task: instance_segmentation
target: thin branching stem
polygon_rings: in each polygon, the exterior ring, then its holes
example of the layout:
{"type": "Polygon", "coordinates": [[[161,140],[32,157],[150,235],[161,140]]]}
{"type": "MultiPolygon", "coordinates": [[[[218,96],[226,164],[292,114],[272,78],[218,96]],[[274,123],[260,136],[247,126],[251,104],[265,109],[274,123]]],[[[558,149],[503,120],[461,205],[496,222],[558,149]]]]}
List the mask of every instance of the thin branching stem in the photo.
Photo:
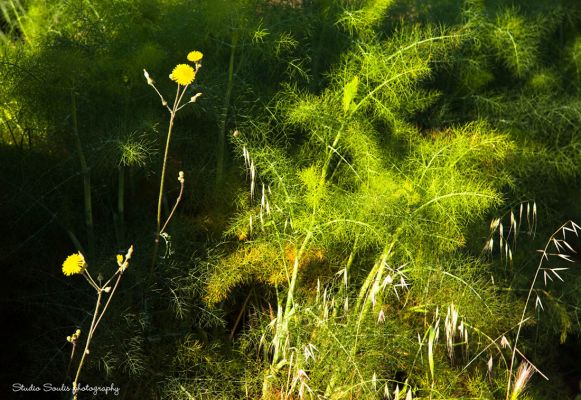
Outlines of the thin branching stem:
{"type": "Polygon", "coordinates": [[[180,94],[180,85],[178,85],[174,102],[172,109],[170,113],[170,119],[166,138],[166,142],[162,167],[160,182],[160,187],[158,195],[157,214],[157,220],[156,218],[157,226],[156,241],[159,241],[159,236],[161,232],[161,211],[163,200],[163,195],[165,180],[165,175],[167,166],[167,162],[172,134],[175,116],[176,115],[175,111],[177,107],[180,94]]]}
{"type": "MultiPolygon", "coordinates": [[[[93,333],[99,324],[108,307],[115,292],[118,286],[123,274],[118,272],[117,277],[115,284],[112,289],[107,300],[99,317],[92,328],[92,330],[91,334],[93,333]]],[[[102,290],[103,290],[107,287],[105,285],[102,290]]]]}
{"type": "MultiPolygon", "coordinates": [[[[170,120],[169,122],[163,161],[160,182],[160,186],[158,195],[158,199],[156,221],[156,232],[152,260],[150,268],[149,277],[151,279],[157,260],[157,256],[159,249],[159,240],[162,232],[161,227],[161,213],[163,201],[163,195],[167,162],[169,151],[176,112],[179,105],[180,93],[180,84],[177,85],[176,93],[173,105],[170,111],[170,120]]],[[[185,93],[186,87],[185,86],[184,91],[185,93]]]]}
{"type": "MultiPolygon", "coordinates": [[[[549,238],[544,248],[541,252],[541,258],[528,291],[527,297],[522,312],[516,335],[514,342],[508,374],[506,394],[506,399],[509,399],[510,396],[513,378],[513,372],[515,364],[518,343],[524,322],[526,319],[526,314],[534,289],[545,259],[548,260],[548,248],[559,233],[564,233],[568,225],[575,224],[570,221],[568,221],[557,229],[549,238]]],[[[573,225],[573,230],[575,230],[575,225],[573,225]]]]}
{"type": "Polygon", "coordinates": [[[103,290],[97,290],[98,295],[92,320],[91,324],[81,359],[79,363],[73,384],[73,398],[76,400],[77,398],[77,390],[78,380],[85,361],[86,357],[89,353],[89,348],[94,330],[95,323],[97,320],[101,303],[102,296],[103,290]]]}
{"type": "Polygon", "coordinates": [[[182,198],[184,190],[184,181],[182,177],[180,180],[180,191],[178,196],[171,211],[162,228],[161,229],[160,234],[164,232],[166,228],[173,216],[182,198]]]}

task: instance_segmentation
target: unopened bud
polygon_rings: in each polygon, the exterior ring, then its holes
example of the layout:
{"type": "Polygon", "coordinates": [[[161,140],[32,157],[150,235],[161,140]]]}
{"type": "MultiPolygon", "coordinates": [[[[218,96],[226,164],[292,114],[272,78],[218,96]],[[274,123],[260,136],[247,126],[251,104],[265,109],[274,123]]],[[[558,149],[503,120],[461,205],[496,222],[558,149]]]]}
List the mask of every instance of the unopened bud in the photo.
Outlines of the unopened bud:
{"type": "Polygon", "coordinates": [[[196,102],[196,100],[203,94],[201,93],[197,93],[197,94],[191,97],[190,102],[196,102]]]}
{"type": "Polygon", "coordinates": [[[131,257],[133,253],[134,247],[133,249],[133,245],[131,245],[130,248],[129,248],[125,258],[127,259],[125,260],[129,260],[131,257]]]}
{"type": "Polygon", "coordinates": [[[178,177],[178,181],[183,184],[185,182],[184,173],[183,171],[179,171],[178,177]]]}
{"type": "Polygon", "coordinates": [[[111,287],[109,285],[108,287],[106,287],[102,290],[106,293],[109,293],[111,291],[111,287]]]}
{"type": "Polygon", "coordinates": [[[144,75],[147,81],[148,86],[149,85],[153,85],[154,82],[153,81],[150,77],[148,73],[145,69],[143,69],[144,75]]]}

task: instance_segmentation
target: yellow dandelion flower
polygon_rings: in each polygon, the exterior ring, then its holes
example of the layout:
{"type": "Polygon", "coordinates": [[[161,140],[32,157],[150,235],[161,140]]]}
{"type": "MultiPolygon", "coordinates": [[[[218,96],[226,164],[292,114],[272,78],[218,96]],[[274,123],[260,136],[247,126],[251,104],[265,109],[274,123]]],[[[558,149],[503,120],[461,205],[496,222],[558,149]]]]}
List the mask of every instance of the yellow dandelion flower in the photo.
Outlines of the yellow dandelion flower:
{"type": "Polygon", "coordinates": [[[192,62],[197,62],[201,61],[203,57],[203,53],[199,51],[192,51],[187,55],[187,59],[192,62]]]}
{"type": "Polygon", "coordinates": [[[64,275],[68,276],[82,273],[86,267],[85,259],[81,253],[76,253],[67,257],[62,266],[62,270],[64,275]]]}
{"type": "Polygon", "coordinates": [[[178,64],[174,69],[170,75],[170,79],[181,85],[185,86],[190,84],[194,81],[195,77],[195,73],[194,69],[190,66],[185,64],[178,64]]]}

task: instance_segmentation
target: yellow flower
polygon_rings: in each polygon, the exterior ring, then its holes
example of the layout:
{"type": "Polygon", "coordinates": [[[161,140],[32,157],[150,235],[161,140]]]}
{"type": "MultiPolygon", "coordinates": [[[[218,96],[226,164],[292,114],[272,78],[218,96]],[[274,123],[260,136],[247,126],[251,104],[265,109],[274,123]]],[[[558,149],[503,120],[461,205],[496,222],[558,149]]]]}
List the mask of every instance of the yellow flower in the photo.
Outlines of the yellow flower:
{"type": "Polygon", "coordinates": [[[178,64],[174,69],[170,75],[170,79],[171,79],[181,85],[185,86],[190,84],[194,81],[195,77],[195,73],[194,69],[190,66],[185,64],[178,64]]]}
{"type": "Polygon", "coordinates": [[[82,273],[86,267],[85,259],[81,253],[76,253],[67,257],[67,258],[62,265],[62,270],[64,275],[68,276],[82,273]]]}
{"type": "Polygon", "coordinates": [[[192,62],[197,62],[201,61],[203,57],[203,53],[199,51],[192,51],[187,55],[187,59],[192,62]]]}
{"type": "Polygon", "coordinates": [[[121,255],[119,254],[116,256],[117,262],[120,266],[123,263],[124,259],[125,258],[121,255]]]}

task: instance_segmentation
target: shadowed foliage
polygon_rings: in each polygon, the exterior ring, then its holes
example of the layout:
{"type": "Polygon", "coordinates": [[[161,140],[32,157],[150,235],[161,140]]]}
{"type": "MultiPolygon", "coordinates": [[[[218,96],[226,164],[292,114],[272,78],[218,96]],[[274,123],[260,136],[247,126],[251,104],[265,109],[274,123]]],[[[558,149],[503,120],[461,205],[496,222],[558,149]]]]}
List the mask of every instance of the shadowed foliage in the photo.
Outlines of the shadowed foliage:
{"type": "Polygon", "coordinates": [[[67,254],[82,252],[94,278],[118,273],[111,257],[135,246],[130,266],[84,359],[82,383],[119,386],[124,398],[199,399],[461,399],[574,398],[579,389],[580,282],[579,187],[581,156],[581,8],[576,1],[384,0],[232,0],[87,0],[72,2],[0,0],[0,211],[1,241],[3,354],[10,369],[2,375],[2,390],[17,399],[13,382],[71,384],[75,378],[67,369],[73,342],[83,343],[90,326],[96,297],[73,276],[64,278],[59,267],[67,254]],[[169,118],[164,98],[171,108],[177,85],[168,75],[193,50],[204,52],[192,84],[184,85],[184,107],[169,118]],[[66,341],[79,328],[82,335],[66,341]]]}

